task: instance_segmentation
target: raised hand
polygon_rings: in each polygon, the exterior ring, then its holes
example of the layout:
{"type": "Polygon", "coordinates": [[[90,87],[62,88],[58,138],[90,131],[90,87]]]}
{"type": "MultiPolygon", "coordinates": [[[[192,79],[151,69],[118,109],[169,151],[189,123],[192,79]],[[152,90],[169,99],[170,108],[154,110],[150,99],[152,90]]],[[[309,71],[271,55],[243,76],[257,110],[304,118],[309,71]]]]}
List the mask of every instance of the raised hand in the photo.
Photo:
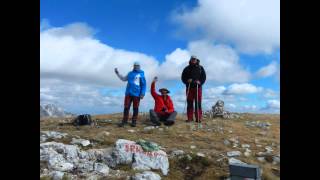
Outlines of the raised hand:
{"type": "Polygon", "coordinates": [[[154,82],[158,81],[158,77],[156,75],[153,80],[153,82],[154,82]]]}

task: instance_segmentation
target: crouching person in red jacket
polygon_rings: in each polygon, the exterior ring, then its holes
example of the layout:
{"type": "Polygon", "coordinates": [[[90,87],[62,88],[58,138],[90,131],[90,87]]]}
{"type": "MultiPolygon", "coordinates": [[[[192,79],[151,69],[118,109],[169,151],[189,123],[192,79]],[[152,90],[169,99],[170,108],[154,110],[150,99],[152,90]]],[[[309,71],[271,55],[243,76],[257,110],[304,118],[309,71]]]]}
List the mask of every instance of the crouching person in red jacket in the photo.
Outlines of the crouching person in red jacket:
{"type": "Polygon", "coordinates": [[[155,101],[155,105],[153,111],[151,108],[150,113],[150,118],[151,122],[158,126],[160,126],[162,120],[164,123],[164,124],[169,126],[174,124],[174,123],[177,113],[178,112],[174,111],[174,107],[171,99],[168,93],[171,93],[165,88],[158,89],[160,90],[158,91],[162,94],[161,95],[157,94],[155,90],[155,84],[157,80],[157,77],[155,77],[151,85],[151,94],[153,97],[155,101]]]}

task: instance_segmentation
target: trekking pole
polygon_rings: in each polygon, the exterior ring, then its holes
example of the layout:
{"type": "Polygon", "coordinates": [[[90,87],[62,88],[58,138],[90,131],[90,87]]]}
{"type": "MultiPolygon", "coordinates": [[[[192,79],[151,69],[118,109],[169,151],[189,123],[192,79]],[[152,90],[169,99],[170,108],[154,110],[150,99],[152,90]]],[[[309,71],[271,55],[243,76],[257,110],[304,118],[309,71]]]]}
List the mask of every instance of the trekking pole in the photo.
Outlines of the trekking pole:
{"type": "Polygon", "coordinates": [[[184,115],[186,107],[187,101],[187,100],[190,88],[190,83],[188,83],[187,93],[184,107],[183,112],[184,115]]]}
{"type": "Polygon", "coordinates": [[[196,102],[197,106],[196,109],[197,107],[197,117],[198,123],[197,121],[198,129],[200,128],[201,130],[201,124],[199,110],[199,106],[200,108],[199,104],[198,87],[199,87],[197,83],[197,89],[196,93],[197,99],[197,104],[196,102]]]}
{"type": "Polygon", "coordinates": [[[196,112],[197,116],[197,127],[199,130],[199,109],[198,94],[198,84],[196,84],[196,110],[197,114],[196,112]]]}

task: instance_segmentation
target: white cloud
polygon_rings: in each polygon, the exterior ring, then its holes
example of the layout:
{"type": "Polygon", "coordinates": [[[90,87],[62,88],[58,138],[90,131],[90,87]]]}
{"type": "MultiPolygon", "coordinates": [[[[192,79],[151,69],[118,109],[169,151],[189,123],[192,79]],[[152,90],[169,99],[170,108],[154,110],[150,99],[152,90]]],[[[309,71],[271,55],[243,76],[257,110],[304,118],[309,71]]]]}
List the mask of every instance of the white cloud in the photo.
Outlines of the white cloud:
{"type": "Polygon", "coordinates": [[[269,109],[280,109],[280,101],[278,100],[269,100],[268,99],[266,108],[269,109]]]}
{"type": "Polygon", "coordinates": [[[205,90],[206,95],[207,94],[216,95],[221,95],[226,89],[226,87],[224,86],[217,86],[219,87],[214,87],[206,89],[205,90]]]}
{"type": "Polygon", "coordinates": [[[123,75],[132,69],[132,65],[134,61],[139,61],[148,78],[154,74],[159,62],[152,57],[141,53],[127,51],[119,49],[115,49],[107,45],[100,42],[92,37],[92,29],[86,25],[81,23],[76,23],[65,27],[53,28],[40,32],[40,72],[41,78],[53,78],[75,82],[85,82],[89,84],[117,87],[123,86],[123,84],[117,77],[113,71],[116,66],[123,75]]]}
{"type": "Polygon", "coordinates": [[[240,65],[239,61],[239,57],[237,53],[230,47],[225,45],[214,45],[207,41],[193,41],[188,44],[188,49],[192,54],[196,55],[200,60],[200,64],[204,65],[207,75],[207,80],[221,83],[232,82],[237,82],[239,83],[248,82],[252,75],[240,65]]]}
{"type": "MultiPolygon", "coordinates": [[[[58,37],[71,37],[79,39],[82,38],[88,38],[93,37],[96,31],[85,23],[74,23],[67,25],[64,27],[58,27],[46,28],[45,33],[58,37]]],[[[44,21],[44,25],[50,27],[48,20],[44,21]]]]}
{"type": "Polygon", "coordinates": [[[188,65],[189,61],[191,55],[197,55],[201,62],[200,63],[204,68],[206,72],[207,78],[207,82],[212,81],[220,83],[231,82],[245,82],[249,81],[251,74],[242,67],[239,63],[239,58],[237,54],[233,49],[228,46],[222,45],[214,45],[207,41],[193,41],[188,44],[187,49],[182,49],[178,48],[170,54],[166,55],[164,63],[160,65],[158,75],[168,80],[180,80],[183,69],[188,65]]]}
{"type": "Polygon", "coordinates": [[[263,95],[263,97],[268,98],[275,98],[279,96],[279,92],[277,92],[271,89],[265,89],[263,95]]]}
{"type": "Polygon", "coordinates": [[[172,17],[173,21],[181,25],[183,30],[189,32],[191,31],[202,32],[203,38],[228,43],[234,44],[239,51],[247,53],[257,53],[261,52],[266,53],[271,53],[274,49],[279,48],[280,44],[280,0],[262,0],[258,1],[254,0],[198,0],[197,6],[190,9],[185,8],[180,11],[175,12],[172,17]]]}
{"type": "Polygon", "coordinates": [[[144,70],[148,81],[150,82],[152,78],[156,75],[165,80],[180,80],[181,74],[184,67],[187,66],[191,54],[197,54],[201,60],[201,63],[207,71],[207,81],[224,82],[247,82],[250,77],[250,73],[243,69],[238,62],[239,58],[231,47],[220,45],[213,45],[208,42],[202,41],[196,41],[189,43],[188,48],[184,49],[178,48],[170,54],[166,55],[165,60],[161,65],[154,57],[137,52],[132,52],[119,49],[115,49],[101,42],[93,37],[93,29],[82,23],[75,23],[64,27],[52,28],[42,31],[40,35],[40,73],[42,78],[56,78],[66,80],[73,82],[86,82],[92,84],[119,87],[123,84],[116,76],[113,71],[115,67],[119,68],[120,73],[124,74],[131,70],[134,61],[139,61],[143,70],[144,70]]]}
{"type": "Polygon", "coordinates": [[[180,79],[183,68],[185,67],[191,56],[189,51],[187,50],[183,50],[179,48],[178,48],[171,53],[165,56],[165,62],[159,66],[158,76],[164,79],[171,80],[176,79],[174,80],[178,80],[180,79]]]}
{"type": "Polygon", "coordinates": [[[236,83],[231,85],[230,85],[224,93],[225,94],[244,94],[257,93],[262,91],[264,89],[261,87],[257,87],[254,85],[246,83],[240,84],[236,83]]]}
{"type": "Polygon", "coordinates": [[[266,66],[259,69],[256,74],[257,74],[258,77],[268,77],[274,75],[278,72],[278,65],[275,61],[266,66]]]}
{"type": "Polygon", "coordinates": [[[234,104],[230,103],[225,105],[227,106],[225,107],[228,107],[232,109],[235,109],[237,106],[234,104]]]}
{"type": "Polygon", "coordinates": [[[128,51],[111,47],[101,42],[94,37],[94,30],[83,23],[78,23],[60,27],[53,27],[40,31],[40,99],[43,101],[52,101],[65,108],[70,111],[75,110],[85,113],[92,111],[105,113],[112,112],[121,112],[123,107],[123,100],[126,83],[119,80],[114,72],[114,68],[118,67],[119,71],[123,75],[131,70],[134,61],[139,61],[147,77],[147,93],[140,106],[141,111],[147,111],[154,107],[154,102],[149,92],[151,79],[157,74],[159,77],[159,86],[174,89],[180,86],[181,89],[171,94],[176,109],[181,112],[185,105],[185,90],[180,79],[183,68],[187,66],[191,53],[198,56],[207,73],[207,87],[212,83],[222,84],[225,83],[236,83],[228,87],[220,86],[204,89],[203,100],[203,107],[209,109],[220,99],[224,100],[228,107],[236,109],[241,107],[237,104],[237,98],[239,94],[253,93],[260,92],[260,87],[245,83],[249,81],[251,74],[240,65],[238,55],[231,47],[222,45],[215,45],[207,41],[193,41],[189,43],[186,49],[178,48],[165,56],[164,62],[161,65],[158,60],[151,56],[141,53],[128,51]],[[104,94],[99,91],[104,88],[111,90],[118,93],[110,93],[104,94]],[[171,80],[175,83],[169,85],[167,80],[171,80]]]}

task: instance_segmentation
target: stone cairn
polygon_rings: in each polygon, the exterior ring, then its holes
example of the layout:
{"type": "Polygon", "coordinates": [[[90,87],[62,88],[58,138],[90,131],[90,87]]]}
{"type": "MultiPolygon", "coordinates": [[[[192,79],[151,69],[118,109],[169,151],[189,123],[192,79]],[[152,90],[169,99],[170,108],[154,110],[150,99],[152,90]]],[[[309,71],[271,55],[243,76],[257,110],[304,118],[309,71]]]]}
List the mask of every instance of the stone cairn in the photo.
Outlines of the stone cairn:
{"type": "Polygon", "coordinates": [[[230,113],[230,112],[225,110],[224,107],[224,101],[220,100],[219,99],[213,107],[212,105],[212,109],[205,112],[203,113],[204,117],[210,118],[210,119],[218,117],[221,117],[225,119],[235,118],[239,118],[239,115],[233,114],[235,113],[230,113]]]}

